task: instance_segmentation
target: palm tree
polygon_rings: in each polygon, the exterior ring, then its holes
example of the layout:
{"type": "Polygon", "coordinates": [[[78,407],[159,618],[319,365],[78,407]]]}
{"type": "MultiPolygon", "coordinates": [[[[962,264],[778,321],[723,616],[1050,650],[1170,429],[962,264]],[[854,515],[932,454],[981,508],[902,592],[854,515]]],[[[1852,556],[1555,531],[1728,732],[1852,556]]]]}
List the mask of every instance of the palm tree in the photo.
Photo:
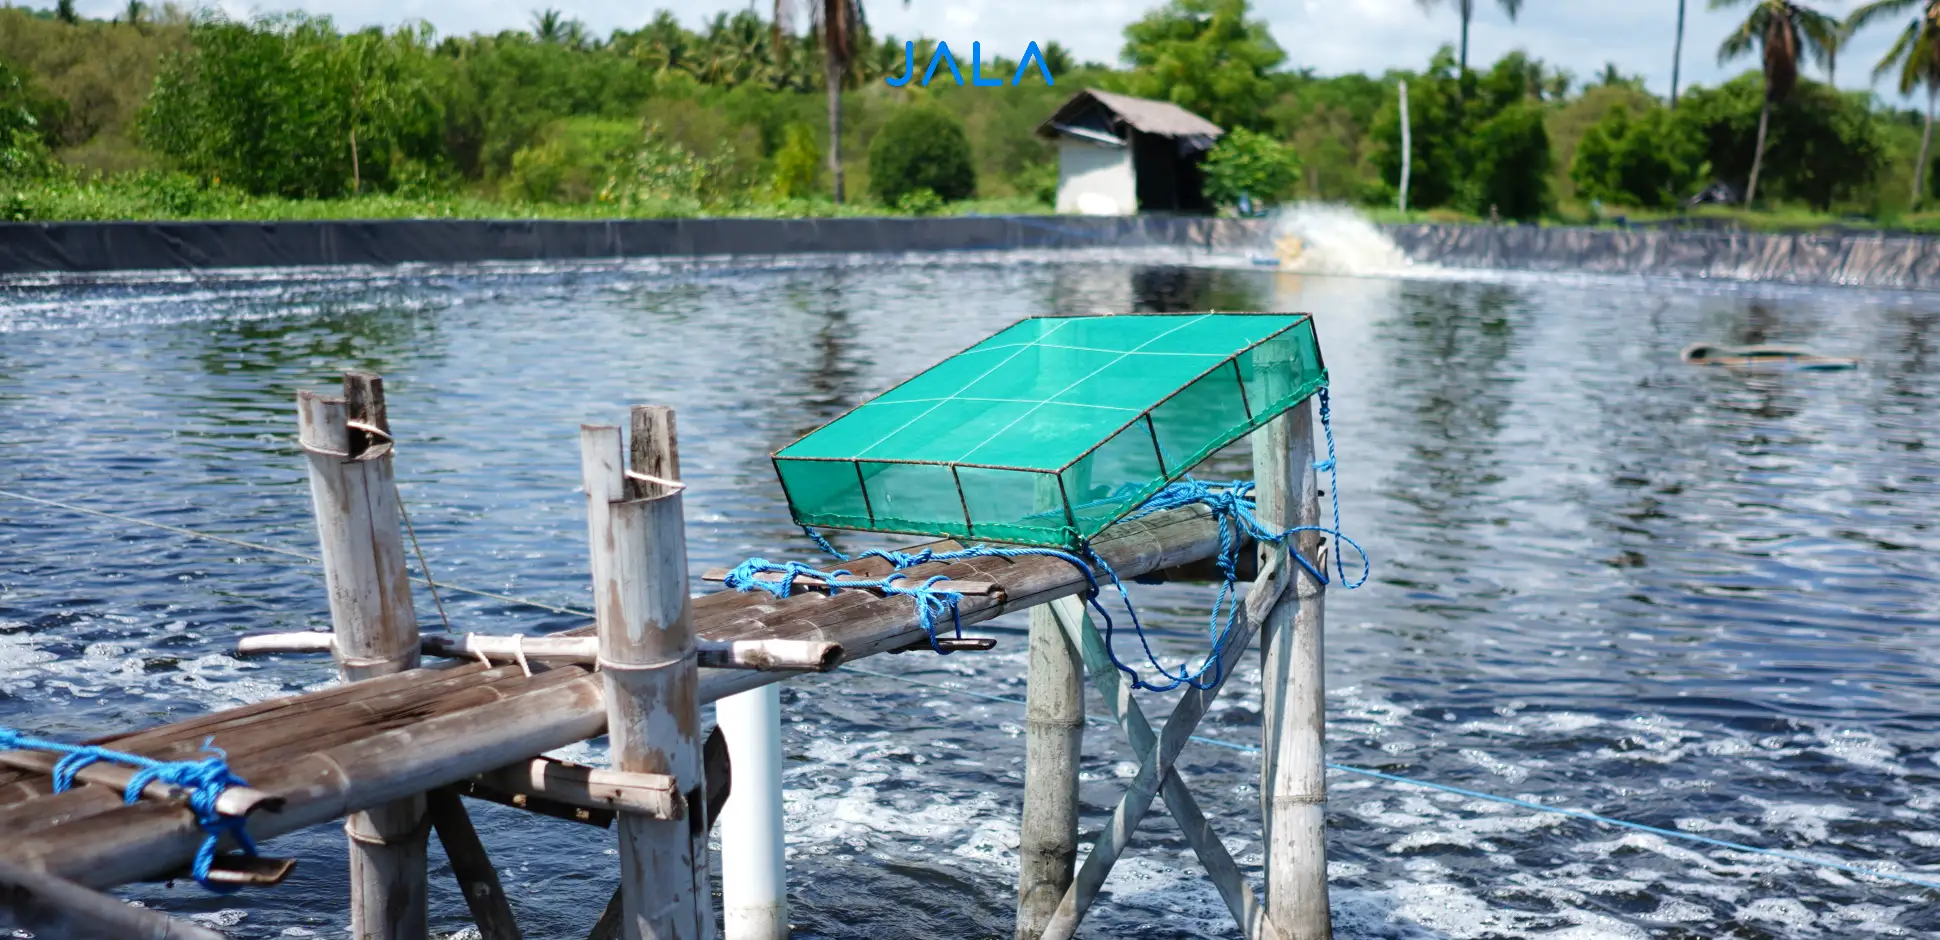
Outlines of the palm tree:
{"type": "MultiPolygon", "coordinates": [[[[1469,28],[1476,4],[1476,0],[1448,0],[1456,9],[1461,19],[1461,32],[1458,59],[1460,75],[1467,76],[1467,63],[1469,28]]],[[[1513,22],[1517,16],[1524,0],[1496,0],[1513,22]]],[[[1424,11],[1431,11],[1440,5],[1444,0],[1415,0],[1424,11]]]]}
{"type": "Polygon", "coordinates": [[[1676,32],[1674,44],[1673,74],[1671,80],[1669,106],[1671,110],[1675,109],[1678,97],[1681,62],[1681,51],[1684,34],[1686,6],[1686,0],[1678,0],[1678,10],[1676,32]]]}
{"type": "Polygon", "coordinates": [[[1875,0],[1855,10],[1844,26],[1849,33],[1884,18],[1902,13],[1917,6],[1919,10],[1917,18],[1908,23],[1896,42],[1878,64],[1873,74],[1874,80],[1896,69],[1899,73],[1899,90],[1904,96],[1923,84],[1928,94],[1925,128],[1916,164],[1909,209],[1918,206],[1924,194],[1925,179],[1935,119],[1935,100],[1940,97],[1940,0],[1875,0]]]}
{"type": "MultiPolygon", "coordinates": [[[[841,88],[864,38],[865,26],[860,0],[799,0],[809,10],[811,34],[820,35],[823,54],[828,116],[829,142],[828,160],[834,201],[841,204],[845,197],[845,180],[840,158],[841,88]]],[[[777,56],[785,55],[789,49],[788,37],[796,0],[774,0],[772,45],[777,56]]]]}
{"type": "Polygon", "coordinates": [[[1722,9],[1749,2],[1753,4],[1751,14],[1722,43],[1719,50],[1719,64],[1741,57],[1757,46],[1762,52],[1765,91],[1755,146],[1754,160],[1743,203],[1750,205],[1754,200],[1766,145],[1770,113],[1774,103],[1786,99],[1797,84],[1799,58],[1802,52],[1823,61],[1827,43],[1840,27],[1832,18],[1791,0],[1710,0],[1711,9],[1722,9]]]}
{"type": "Polygon", "coordinates": [[[541,43],[560,43],[566,38],[567,20],[561,11],[553,8],[547,8],[540,11],[535,11],[532,16],[532,33],[541,43]]]}

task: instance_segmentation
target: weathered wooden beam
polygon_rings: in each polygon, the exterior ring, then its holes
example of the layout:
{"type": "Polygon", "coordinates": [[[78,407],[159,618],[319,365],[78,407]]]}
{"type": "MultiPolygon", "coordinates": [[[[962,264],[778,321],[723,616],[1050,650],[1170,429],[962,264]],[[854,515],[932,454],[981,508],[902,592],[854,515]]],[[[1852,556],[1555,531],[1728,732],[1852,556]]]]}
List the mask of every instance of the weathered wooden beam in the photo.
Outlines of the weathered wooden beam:
{"type": "MultiPolygon", "coordinates": [[[[1332,936],[1325,847],[1324,662],[1323,587],[1301,566],[1293,565],[1288,580],[1292,586],[1262,618],[1261,633],[1263,699],[1261,793],[1266,864],[1266,899],[1271,919],[1281,931],[1273,940],[1325,940],[1332,936]]],[[[1271,531],[1319,524],[1318,473],[1315,464],[1313,405],[1304,401],[1254,433],[1254,466],[1258,520],[1271,531]]],[[[1318,531],[1300,532],[1292,548],[1306,558],[1320,559],[1318,531]]]]}
{"type": "MultiPolygon", "coordinates": [[[[327,398],[306,392],[298,395],[300,436],[306,455],[332,617],[336,657],[346,682],[416,669],[419,660],[417,623],[411,597],[391,456],[392,451],[381,378],[368,372],[345,372],[343,398],[327,398]]],[[[411,795],[392,805],[376,806],[347,818],[344,829],[349,840],[352,932],[361,940],[416,940],[427,934],[426,835],[422,796],[411,795]]]]}
{"type": "MultiPolygon", "coordinates": [[[[599,645],[595,637],[559,636],[486,635],[468,633],[426,635],[421,638],[421,650],[426,655],[463,659],[484,658],[493,662],[516,662],[596,664],[599,645]]],[[[696,641],[698,661],[702,667],[826,672],[838,667],[845,653],[839,644],[810,640],[762,639],[758,640],[696,641]]],[[[240,657],[288,653],[326,653],[334,650],[334,636],[319,632],[282,632],[247,635],[238,639],[234,652],[240,657]]]]}
{"type": "MultiPolygon", "coordinates": [[[[258,809],[278,810],[282,803],[280,799],[249,787],[233,786],[225,789],[216,802],[217,812],[231,816],[246,816],[258,809]]],[[[124,793],[136,772],[132,767],[98,761],[83,768],[74,775],[79,782],[107,787],[118,793],[124,793]]],[[[60,758],[48,752],[0,750],[0,764],[19,769],[51,776],[60,758]]],[[[190,795],[188,791],[158,781],[147,784],[142,791],[143,798],[184,802],[190,795]]]]}
{"type": "MultiPolygon", "coordinates": [[[[612,765],[621,772],[670,774],[689,807],[704,806],[705,785],[701,751],[699,680],[690,610],[682,490],[672,409],[644,405],[633,409],[631,464],[625,462],[619,427],[582,426],[581,443],[600,669],[604,684],[612,765]]],[[[622,810],[618,816],[623,940],[707,940],[714,932],[704,819],[667,819],[622,810]]]]}
{"type": "Polygon", "coordinates": [[[445,850],[453,871],[483,940],[524,940],[494,867],[458,794],[450,788],[437,788],[426,793],[427,812],[445,850]]]}
{"type": "MultiPolygon", "coordinates": [[[[1002,590],[999,585],[986,581],[962,581],[945,579],[929,586],[933,590],[969,595],[989,595],[1002,590]]],[[[798,588],[826,589],[831,585],[822,579],[805,575],[796,575],[793,580],[798,588]]],[[[717,583],[724,582],[731,571],[726,568],[714,568],[706,571],[702,577],[703,582],[717,583]]],[[[754,576],[755,580],[772,583],[780,583],[789,578],[782,572],[761,572],[754,576]]],[[[876,579],[851,577],[834,583],[835,589],[870,590],[867,586],[855,585],[847,582],[876,579]]],[[[923,583],[921,579],[905,578],[911,584],[923,583]]]]}
{"type": "Polygon", "coordinates": [[[222,933],[145,908],[132,906],[117,899],[63,879],[0,860],[0,902],[13,911],[18,921],[47,937],[97,937],[106,940],[224,940],[222,933]]]}
{"type": "MultiPolygon", "coordinates": [[[[497,699],[302,753],[279,754],[272,763],[254,765],[240,748],[231,757],[254,788],[289,800],[283,813],[252,816],[249,831],[260,840],[328,821],[348,812],[464,780],[605,733],[603,679],[578,666],[564,666],[529,680],[516,675],[491,686],[497,699]]],[[[95,887],[162,876],[189,862],[201,840],[201,831],[188,811],[158,803],[121,808],[28,833],[10,841],[9,856],[95,887]]],[[[923,638],[911,600],[846,592],[836,598],[795,598],[780,604],[741,608],[733,615],[734,634],[723,628],[716,638],[741,638],[754,633],[840,642],[856,659],[923,638]],[[808,614],[844,603],[839,621],[808,614]]],[[[1094,549],[1126,578],[1212,554],[1218,548],[1218,534],[1206,507],[1193,506],[1116,525],[1094,542],[1094,549]]],[[[1013,559],[983,558],[960,569],[1005,585],[1010,597],[1003,605],[966,597],[961,611],[966,625],[1082,591],[1087,583],[1069,564],[1042,556],[1013,559]]],[[[708,669],[700,674],[699,695],[704,702],[787,678],[792,673],[708,669]]],[[[402,687],[480,667],[468,665],[370,681],[374,685],[396,682],[402,687]]],[[[178,726],[205,729],[221,721],[206,715],[178,726]]],[[[257,722],[278,712],[239,709],[257,722]]],[[[326,702],[343,689],[313,694],[326,702]]],[[[142,733],[167,737],[167,727],[142,733]]]]}
{"type": "Polygon", "coordinates": [[[654,773],[633,773],[589,767],[549,758],[542,757],[495,770],[474,778],[500,791],[533,795],[550,801],[591,810],[624,811],[659,820],[684,819],[688,808],[673,776],[654,773]]]}

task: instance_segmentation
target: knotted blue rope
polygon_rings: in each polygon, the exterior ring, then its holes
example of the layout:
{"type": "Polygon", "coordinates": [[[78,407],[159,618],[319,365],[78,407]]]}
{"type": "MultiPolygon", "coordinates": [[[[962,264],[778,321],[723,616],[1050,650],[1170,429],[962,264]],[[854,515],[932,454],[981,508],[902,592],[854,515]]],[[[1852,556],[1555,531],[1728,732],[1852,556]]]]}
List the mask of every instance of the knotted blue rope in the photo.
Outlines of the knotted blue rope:
{"type": "MultiPolygon", "coordinates": [[[[1220,545],[1214,562],[1224,577],[1207,623],[1212,652],[1196,670],[1183,663],[1174,671],[1159,661],[1122,580],[1085,539],[1077,540],[1084,557],[1054,549],[975,546],[951,552],[870,550],[851,556],[837,550],[815,530],[803,525],[803,532],[827,553],[844,562],[879,557],[898,570],[932,562],[949,562],[975,557],[1018,557],[1038,554],[1070,562],[1087,580],[1086,601],[1102,621],[1106,650],[1114,666],[1129,678],[1134,688],[1162,692],[1185,686],[1208,691],[1224,678],[1220,650],[1237,626],[1240,609],[1237,587],[1241,536],[1284,547],[1298,533],[1313,532],[1331,536],[1356,552],[1362,565],[1358,577],[1350,577],[1342,551],[1334,551],[1334,568],[1341,586],[1351,590],[1364,585],[1372,572],[1368,552],[1341,531],[1336,447],[1331,426],[1331,402],[1327,387],[1318,388],[1318,411],[1328,456],[1311,464],[1314,469],[1328,474],[1333,526],[1296,526],[1275,532],[1258,520],[1254,483],[1245,480],[1217,486],[1189,477],[1167,485],[1126,518],[1133,519],[1194,504],[1208,505],[1215,520],[1220,545]],[[1148,663],[1164,680],[1151,682],[1117,656],[1114,640],[1115,622],[1098,598],[1102,590],[1094,570],[1102,572],[1117,591],[1148,663]]],[[[1288,550],[1287,555],[1320,584],[1334,583],[1327,572],[1296,550],[1288,550]]],[[[1123,501],[1136,493],[1136,484],[1123,484],[1109,495],[1084,506],[1123,501]]],[[[774,581],[758,585],[775,594],[774,581]]],[[[843,587],[875,586],[867,583],[844,583],[843,587]]],[[[1062,510],[1035,513],[1041,517],[1062,510]]],[[[956,614],[955,601],[950,602],[951,614],[956,614]]],[[[782,565],[762,570],[786,570],[782,565]]],[[[787,597],[784,586],[776,596],[787,597]]],[[[932,621],[925,612],[926,630],[932,621]]]]}
{"type": "MultiPolygon", "coordinates": [[[[895,573],[876,579],[857,578],[847,569],[824,571],[800,562],[773,562],[756,557],[748,559],[729,571],[723,578],[724,585],[738,591],[763,590],[782,600],[793,595],[798,578],[807,577],[820,581],[832,596],[843,589],[869,589],[881,591],[887,596],[906,596],[915,600],[920,624],[935,652],[948,655],[939,642],[937,623],[946,614],[952,618],[955,636],[960,638],[962,627],[959,610],[962,594],[938,589],[934,585],[949,578],[939,574],[916,586],[898,583],[909,579],[907,575],[895,573]],[[781,578],[761,578],[762,574],[780,574],[781,578]]],[[[889,552],[912,559],[917,556],[889,552]]],[[[898,569],[912,565],[895,565],[898,569]]]]}
{"type": "Polygon", "coordinates": [[[247,782],[229,770],[225,753],[206,738],[201,751],[210,756],[198,761],[164,761],[94,746],[70,744],[33,737],[12,729],[0,728],[0,749],[35,750],[62,754],[52,771],[54,793],[64,793],[72,788],[79,772],[97,762],[115,763],[137,769],[123,793],[125,804],[136,804],[147,785],[159,782],[187,791],[189,805],[206,836],[197,852],[191,870],[196,881],[212,892],[227,894],[238,890],[238,886],[224,885],[209,880],[222,836],[232,836],[247,857],[258,853],[241,817],[223,815],[216,807],[220,798],[229,786],[247,786],[247,782]]]}

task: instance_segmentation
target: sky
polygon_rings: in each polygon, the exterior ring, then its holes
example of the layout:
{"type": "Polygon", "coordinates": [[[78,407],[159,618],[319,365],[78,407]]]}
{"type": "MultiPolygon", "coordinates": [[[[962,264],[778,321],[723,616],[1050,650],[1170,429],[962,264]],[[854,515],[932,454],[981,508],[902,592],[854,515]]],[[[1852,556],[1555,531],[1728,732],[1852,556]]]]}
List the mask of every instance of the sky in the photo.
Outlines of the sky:
{"type": "MultiPolygon", "coordinates": [[[[1525,0],[1519,19],[1512,24],[1496,0],[1478,0],[1471,30],[1471,65],[1484,65],[1517,48],[1587,79],[1613,61],[1625,75],[1642,74],[1649,89],[1661,95],[1669,91],[1678,0],[1525,0]]],[[[1058,40],[1083,60],[1117,63],[1125,27],[1158,4],[1161,0],[873,0],[864,7],[876,35],[931,36],[966,49],[973,40],[1014,59],[1030,41],[1058,40]]],[[[1423,67],[1437,46],[1458,41],[1459,22],[1450,0],[1425,13],[1417,0],[1252,0],[1253,16],[1264,20],[1288,56],[1288,68],[1313,68],[1321,75],[1423,67]]],[[[618,27],[634,28],[651,18],[654,7],[669,7],[691,29],[717,13],[747,8],[750,0],[527,0],[528,5],[447,0],[219,0],[233,14],[295,9],[332,16],[341,26],[394,25],[406,19],[426,19],[443,34],[525,28],[535,7],[553,5],[603,35],[618,27]]],[[[1709,0],[1688,0],[1681,84],[1714,84],[1757,64],[1751,57],[1721,68],[1715,52],[1726,34],[1745,14],[1744,6],[1712,12],[1709,0]]],[[[1889,101],[1904,104],[1890,75],[1873,86],[1870,73],[1897,33],[1896,24],[1877,26],[1857,36],[1841,56],[1836,77],[1841,88],[1876,89],[1889,101]]],[[[123,0],[78,0],[83,13],[109,17],[123,5],[123,0]]],[[[1836,17],[1846,15],[1858,0],[1821,0],[1813,6],[1836,17]]],[[[756,0],[757,10],[771,12],[772,0],[756,0]]],[[[1824,71],[1814,67],[1807,74],[1823,81],[1824,71]]]]}

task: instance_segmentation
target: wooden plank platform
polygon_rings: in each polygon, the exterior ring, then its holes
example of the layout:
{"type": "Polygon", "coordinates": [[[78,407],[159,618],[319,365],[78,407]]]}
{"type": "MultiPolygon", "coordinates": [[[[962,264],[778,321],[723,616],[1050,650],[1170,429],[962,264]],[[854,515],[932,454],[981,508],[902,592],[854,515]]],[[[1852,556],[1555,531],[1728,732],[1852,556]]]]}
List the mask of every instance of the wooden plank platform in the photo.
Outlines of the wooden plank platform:
{"type": "MultiPolygon", "coordinates": [[[[101,738],[100,744],[160,759],[193,759],[206,737],[227,751],[232,768],[252,786],[286,802],[282,812],[253,814],[247,829],[259,841],[470,778],[605,733],[606,712],[601,677],[582,665],[542,667],[529,676],[517,665],[460,663],[433,666],[218,712],[169,725],[101,738]]],[[[29,771],[0,770],[0,834],[8,838],[0,856],[16,865],[96,887],[180,875],[204,837],[191,814],[181,802],[148,800],[124,806],[119,791],[91,783],[55,796],[46,777],[29,771]]],[[[846,590],[833,596],[814,591],[779,600],[765,593],[718,592],[692,601],[693,626],[707,640],[782,638],[839,642],[851,660],[896,650],[925,639],[911,599],[846,590]]],[[[998,586],[991,594],[964,597],[958,611],[966,625],[1083,592],[1088,582],[1070,563],[1046,556],[984,557],[907,569],[917,581],[935,575],[998,586]]],[[[1094,549],[1127,579],[1212,557],[1220,540],[1209,510],[1195,505],[1120,524],[1094,542],[1094,549]]],[[[701,671],[701,700],[709,701],[790,677],[794,673],[709,669],[701,671]]],[[[889,571],[887,562],[871,559],[844,565],[863,578],[889,571]]],[[[564,635],[592,635],[590,625],[564,635]]]]}

